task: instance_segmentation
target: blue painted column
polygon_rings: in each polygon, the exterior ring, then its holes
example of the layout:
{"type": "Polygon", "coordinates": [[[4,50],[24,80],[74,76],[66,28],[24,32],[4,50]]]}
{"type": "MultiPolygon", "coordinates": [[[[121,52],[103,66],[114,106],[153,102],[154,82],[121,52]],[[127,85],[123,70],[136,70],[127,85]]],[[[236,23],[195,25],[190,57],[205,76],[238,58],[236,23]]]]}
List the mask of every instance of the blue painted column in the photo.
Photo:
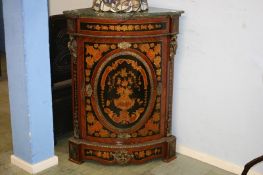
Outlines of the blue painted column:
{"type": "Polygon", "coordinates": [[[32,173],[38,172],[40,168],[44,169],[51,165],[57,164],[57,158],[54,154],[53,125],[52,112],[51,82],[50,73],[48,27],[48,0],[3,0],[5,35],[5,41],[7,62],[11,117],[13,144],[13,151],[14,155],[11,159],[12,163],[24,168],[20,164],[27,166],[26,170],[32,173]]]}

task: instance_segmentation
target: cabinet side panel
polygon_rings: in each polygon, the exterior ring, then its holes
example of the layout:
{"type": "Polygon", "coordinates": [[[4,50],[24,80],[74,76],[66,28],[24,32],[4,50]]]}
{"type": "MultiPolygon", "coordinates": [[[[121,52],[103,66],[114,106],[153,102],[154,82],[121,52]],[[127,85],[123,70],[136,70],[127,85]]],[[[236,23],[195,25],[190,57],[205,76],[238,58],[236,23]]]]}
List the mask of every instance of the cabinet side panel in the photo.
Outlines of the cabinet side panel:
{"type": "Polygon", "coordinates": [[[79,36],[77,41],[78,43],[78,68],[77,66],[78,72],[78,83],[79,87],[78,88],[79,92],[78,94],[79,110],[79,114],[80,114],[79,118],[80,124],[79,122],[80,130],[80,134],[81,138],[85,138],[85,133],[84,129],[86,124],[86,119],[85,104],[85,99],[87,91],[86,88],[87,90],[85,83],[85,78],[84,59],[84,55],[85,49],[83,43],[82,45],[84,38],[80,36],[79,36]]]}
{"type": "Polygon", "coordinates": [[[167,76],[167,92],[168,96],[167,101],[167,120],[166,124],[167,132],[166,130],[167,136],[171,136],[172,134],[172,117],[173,95],[173,91],[174,67],[174,61],[176,53],[177,45],[177,35],[179,31],[179,16],[172,16],[170,20],[170,32],[174,34],[168,37],[168,39],[169,41],[167,53],[168,53],[168,57],[167,55],[168,60],[167,71],[168,69],[167,76]]]}
{"type": "MultiPolygon", "coordinates": [[[[73,125],[74,137],[79,138],[80,138],[80,134],[79,119],[80,118],[79,113],[79,108],[78,93],[79,95],[78,86],[78,64],[77,60],[78,48],[77,39],[75,36],[71,35],[69,37],[68,49],[69,48],[71,55],[71,68],[72,86],[72,103],[73,121],[73,125]]],[[[68,33],[74,32],[76,28],[76,23],[75,19],[71,18],[70,18],[68,19],[67,20],[67,29],[68,33]]]]}
{"type": "Polygon", "coordinates": [[[161,100],[162,98],[161,115],[161,120],[164,128],[162,128],[163,133],[162,131],[163,136],[166,136],[167,124],[166,125],[168,114],[168,107],[167,98],[169,98],[167,82],[169,81],[167,79],[169,70],[168,69],[169,58],[168,53],[169,40],[168,36],[166,37],[164,37],[163,47],[162,52],[163,52],[162,55],[162,75],[162,93],[161,100]]]}
{"type": "Polygon", "coordinates": [[[70,40],[69,45],[71,52],[72,57],[71,55],[72,75],[72,92],[73,116],[73,123],[74,137],[79,138],[79,134],[80,130],[79,125],[79,111],[78,94],[78,78],[77,73],[78,75],[77,64],[77,57],[76,53],[77,49],[77,42],[74,37],[70,36],[70,40]]]}
{"type": "Polygon", "coordinates": [[[170,136],[172,134],[171,131],[172,125],[171,127],[172,123],[172,108],[173,104],[172,106],[173,100],[173,79],[174,69],[173,71],[174,67],[174,59],[172,59],[169,61],[168,68],[168,83],[167,88],[168,86],[167,92],[168,90],[168,110],[167,127],[167,136],[170,136]]]}

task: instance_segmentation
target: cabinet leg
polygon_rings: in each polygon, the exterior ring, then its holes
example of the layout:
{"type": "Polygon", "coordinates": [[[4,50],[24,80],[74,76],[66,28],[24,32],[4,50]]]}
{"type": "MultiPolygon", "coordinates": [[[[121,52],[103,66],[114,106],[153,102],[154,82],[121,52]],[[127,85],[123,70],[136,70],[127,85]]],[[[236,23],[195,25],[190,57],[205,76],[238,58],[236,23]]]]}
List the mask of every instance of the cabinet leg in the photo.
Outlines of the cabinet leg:
{"type": "Polygon", "coordinates": [[[83,162],[81,158],[81,154],[80,152],[81,148],[80,150],[80,145],[76,143],[69,141],[69,160],[75,163],[80,164],[83,162]]]}
{"type": "Polygon", "coordinates": [[[172,137],[166,142],[166,154],[163,160],[165,162],[169,162],[175,159],[176,159],[176,138],[174,136],[170,136],[172,137]]]}

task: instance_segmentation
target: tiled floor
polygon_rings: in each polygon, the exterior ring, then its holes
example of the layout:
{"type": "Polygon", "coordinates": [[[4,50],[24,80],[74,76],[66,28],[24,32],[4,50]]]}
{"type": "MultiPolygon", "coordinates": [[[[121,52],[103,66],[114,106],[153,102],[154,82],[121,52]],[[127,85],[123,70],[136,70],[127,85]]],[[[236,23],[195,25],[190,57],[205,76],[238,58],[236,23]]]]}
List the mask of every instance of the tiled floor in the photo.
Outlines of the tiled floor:
{"type": "MultiPolygon", "coordinates": [[[[78,165],[68,161],[67,136],[58,140],[58,144],[55,148],[56,154],[59,158],[59,165],[39,173],[41,175],[98,175],[235,175],[225,171],[212,166],[182,155],[178,155],[177,159],[169,163],[165,163],[160,160],[153,161],[143,165],[119,166],[108,166],[102,165],[92,162],[88,162],[78,165]]],[[[0,175],[24,175],[29,174],[22,170],[10,164],[10,156],[12,153],[12,142],[11,138],[10,117],[8,99],[7,81],[4,77],[0,79],[0,175]]]]}

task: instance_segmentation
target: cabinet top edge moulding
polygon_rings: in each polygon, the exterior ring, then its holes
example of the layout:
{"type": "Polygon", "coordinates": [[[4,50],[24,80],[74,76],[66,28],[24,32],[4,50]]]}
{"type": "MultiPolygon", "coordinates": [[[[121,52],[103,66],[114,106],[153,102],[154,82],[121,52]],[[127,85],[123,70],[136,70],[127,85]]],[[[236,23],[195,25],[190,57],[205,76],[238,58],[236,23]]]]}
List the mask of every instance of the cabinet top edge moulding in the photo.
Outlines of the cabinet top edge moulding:
{"type": "Polygon", "coordinates": [[[161,16],[180,16],[185,12],[181,10],[174,10],[161,8],[153,7],[149,7],[149,9],[145,11],[136,12],[128,13],[117,13],[109,12],[95,11],[94,9],[90,8],[79,9],[67,11],[62,12],[68,17],[73,18],[93,18],[100,19],[98,18],[107,19],[125,19],[123,20],[142,18],[151,18],[161,16]]]}

